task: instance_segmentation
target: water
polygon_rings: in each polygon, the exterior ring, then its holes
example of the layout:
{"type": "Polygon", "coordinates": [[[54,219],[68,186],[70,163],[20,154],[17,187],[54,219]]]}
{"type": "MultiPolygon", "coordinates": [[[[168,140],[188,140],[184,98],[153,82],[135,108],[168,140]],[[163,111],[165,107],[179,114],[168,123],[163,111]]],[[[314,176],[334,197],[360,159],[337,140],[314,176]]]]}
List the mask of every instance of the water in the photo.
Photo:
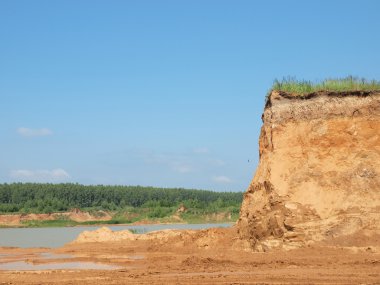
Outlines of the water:
{"type": "MultiPolygon", "coordinates": [[[[91,231],[100,228],[100,226],[82,226],[80,227],[71,227],[49,228],[0,228],[0,247],[21,247],[25,248],[34,247],[42,247],[53,248],[60,247],[67,243],[73,241],[82,231],[91,231]]],[[[226,223],[222,224],[166,224],[123,226],[120,225],[116,226],[106,226],[115,231],[125,230],[127,229],[135,231],[137,233],[145,233],[158,230],[169,229],[203,229],[217,227],[230,227],[231,223],[226,223]]]]}
{"type": "Polygon", "coordinates": [[[25,270],[61,270],[65,269],[78,270],[90,269],[97,270],[110,270],[123,268],[119,266],[97,263],[91,262],[61,262],[57,263],[35,264],[29,263],[25,261],[15,261],[17,262],[0,263],[0,270],[20,270],[24,271],[25,270]]]}
{"type": "Polygon", "coordinates": [[[80,261],[74,260],[76,258],[72,255],[68,254],[59,254],[48,252],[42,252],[28,255],[12,254],[0,254],[0,271],[5,270],[26,271],[35,270],[86,270],[90,269],[95,270],[107,270],[120,269],[124,267],[119,266],[106,264],[95,262],[80,261]]]}

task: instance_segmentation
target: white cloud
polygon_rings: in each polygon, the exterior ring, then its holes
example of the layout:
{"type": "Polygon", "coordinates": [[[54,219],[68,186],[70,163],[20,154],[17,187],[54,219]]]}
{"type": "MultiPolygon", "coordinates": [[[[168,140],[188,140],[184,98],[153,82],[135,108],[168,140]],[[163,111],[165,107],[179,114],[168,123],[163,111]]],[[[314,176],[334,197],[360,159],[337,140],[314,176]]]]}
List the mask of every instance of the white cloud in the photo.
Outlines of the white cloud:
{"type": "Polygon", "coordinates": [[[232,183],[232,181],[229,177],[225,176],[215,176],[214,178],[213,176],[213,181],[219,183],[223,184],[227,184],[232,183]]]}
{"type": "Polygon", "coordinates": [[[34,129],[22,127],[21,127],[17,129],[17,133],[22,136],[27,137],[32,137],[45,136],[52,135],[53,133],[50,129],[46,128],[34,129]]]}
{"type": "Polygon", "coordinates": [[[45,170],[27,170],[23,169],[19,170],[12,170],[10,173],[10,177],[17,180],[21,181],[34,182],[58,182],[63,181],[71,177],[70,176],[64,169],[57,168],[59,169],[45,170]]]}
{"type": "Polygon", "coordinates": [[[193,150],[193,153],[198,154],[205,154],[209,153],[209,149],[204,147],[200,147],[202,148],[197,148],[193,150]]]}

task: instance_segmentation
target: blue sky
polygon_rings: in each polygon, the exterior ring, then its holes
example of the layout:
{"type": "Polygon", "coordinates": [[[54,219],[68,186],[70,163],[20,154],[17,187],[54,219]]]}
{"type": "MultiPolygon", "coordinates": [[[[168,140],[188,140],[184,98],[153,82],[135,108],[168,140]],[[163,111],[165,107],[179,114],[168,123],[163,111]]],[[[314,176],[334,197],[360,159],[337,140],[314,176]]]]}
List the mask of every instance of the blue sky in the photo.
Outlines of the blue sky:
{"type": "Polygon", "coordinates": [[[379,1],[140,1],[14,1],[2,0],[0,7],[0,182],[75,182],[87,184],[117,184],[196,188],[218,190],[244,191],[252,178],[258,159],[258,139],[265,96],[274,79],[289,76],[311,80],[319,80],[328,77],[342,77],[350,74],[373,79],[380,79],[379,1]]]}

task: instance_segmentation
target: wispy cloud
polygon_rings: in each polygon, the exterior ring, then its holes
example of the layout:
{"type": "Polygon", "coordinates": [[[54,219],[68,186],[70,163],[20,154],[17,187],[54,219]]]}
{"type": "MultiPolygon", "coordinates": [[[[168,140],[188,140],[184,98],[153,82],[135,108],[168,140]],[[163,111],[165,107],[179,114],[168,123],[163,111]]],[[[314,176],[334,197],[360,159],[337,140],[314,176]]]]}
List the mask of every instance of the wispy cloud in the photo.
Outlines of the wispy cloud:
{"type": "Polygon", "coordinates": [[[194,171],[194,167],[193,167],[191,162],[191,158],[185,155],[177,154],[161,153],[147,152],[142,155],[142,156],[145,162],[145,163],[150,164],[161,165],[167,167],[172,170],[179,173],[183,174],[188,173],[194,171]]]}
{"type": "Polygon", "coordinates": [[[188,173],[193,171],[193,167],[189,165],[185,164],[181,164],[173,163],[172,168],[174,170],[177,172],[181,173],[183,174],[188,173]]]}
{"type": "Polygon", "coordinates": [[[64,169],[58,168],[59,169],[45,170],[28,170],[24,169],[16,170],[12,170],[10,173],[10,177],[14,179],[19,181],[32,182],[58,182],[66,180],[71,177],[70,176],[64,169]]]}
{"type": "Polygon", "coordinates": [[[52,135],[53,133],[50,129],[46,128],[33,129],[31,128],[21,127],[17,129],[17,133],[22,136],[25,137],[35,137],[52,135]]]}
{"type": "Polygon", "coordinates": [[[209,149],[205,147],[200,147],[202,148],[195,148],[193,151],[193,153],[198,154],[205,154],[209,153],[209,149]]]}
{"type": "Polygon", "coordinates": [[[232,183],[232,181],[229,177],[225,176],[215,176],[212,178],[214,182],[223,184],[227,184],[232,183]]]}
{"type": "Polygon", "coordinates": [[[211,175],[225,166],[227,164],[222,160],[211,156],[207,149],[196,149],[191,148],[186,151],[180,152],[157,151],[148,149],[128,149],[119,152],[107,154],[105,160],[107,165],[111,165],[114,167],[120,168],[133,167],[132,165],[137,165],[142,166],[160,173],[168,174],[173,173],[180,174],[184,176],[190,173],[194,175],[193,177],[203,177],[208,180],[211,175]],[[203,155],[199,155],[194,152],[201,153],[203,155]]]}
{"type": "Polygon", "coordinates": [[[208,161],[211,165],[219,167],[221,167],[225,165],[226,165],[225,161],[224,161],[220,159],[209,159],[208,161]]]}

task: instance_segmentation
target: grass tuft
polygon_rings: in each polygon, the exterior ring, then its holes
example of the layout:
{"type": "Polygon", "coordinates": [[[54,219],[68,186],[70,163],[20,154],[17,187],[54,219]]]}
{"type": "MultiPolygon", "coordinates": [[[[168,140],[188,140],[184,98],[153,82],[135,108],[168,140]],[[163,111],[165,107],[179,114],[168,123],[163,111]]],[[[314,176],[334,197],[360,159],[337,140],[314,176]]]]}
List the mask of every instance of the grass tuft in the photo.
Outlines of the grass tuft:
{"type": "Polygon", "coordinates": [[[315,92],[322,91],[339,92],[362,91],[380,91],[380,81],[374,80],[369,80],[362,78],[352,76],[348,76],[344,78],[332,79],[328,79],[321,81],[314,82],[305,80],[299,80],[294,77],[288,77],[284,78],[280,81],[276,79],[270,91],[281,91],[301,96],[315,92]]]}

